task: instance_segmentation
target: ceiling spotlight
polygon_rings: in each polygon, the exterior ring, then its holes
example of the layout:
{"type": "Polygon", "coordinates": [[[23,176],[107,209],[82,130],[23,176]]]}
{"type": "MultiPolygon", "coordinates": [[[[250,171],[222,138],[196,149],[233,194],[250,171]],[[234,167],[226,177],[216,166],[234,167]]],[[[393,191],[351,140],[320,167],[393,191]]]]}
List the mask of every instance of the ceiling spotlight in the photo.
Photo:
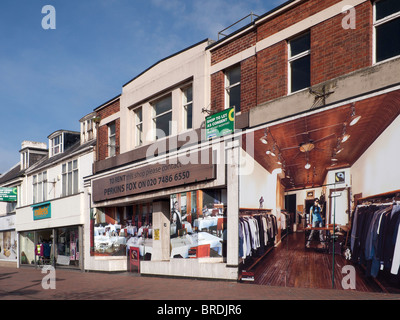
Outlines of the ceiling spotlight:
{"type": "Polygon", "coordinates": [[[341,153],[343,150],[343,148],[341,148],[337,150],[336,153],[337,154],[341,153]]]}
{"type": "Polygon", "coordinates": [[[350,135],[348,134],[344,134],[341,141],[343,143],[347,141],[350,137],[350,135]]]}
{"type": "Polygon", "coordinates": [[[262,136],[264,137],[260,138],[260,141],[264,144],[266,144],[264,145],[268,144],[267,137],[266,136],[262,136]]]}
{"type": "Polygon", "coordinates": [[[332,157],[331,160],[332,162],[336,162],[339,160],[336,158],[332,157]]]}
{"type": "Polygon", "coordinates": [[[311,164],[307,163],[305,166],[305,169],[309,170],[311,168],[311,164]]]}
{"type": "Polygon", "coordinates": [[[352,113],[349,125],[352,126],[356,124],[361,118],[361,117],[359,114],[357,117],[355,110],[355,105],[353,102],[352,109],[352,113]]]}

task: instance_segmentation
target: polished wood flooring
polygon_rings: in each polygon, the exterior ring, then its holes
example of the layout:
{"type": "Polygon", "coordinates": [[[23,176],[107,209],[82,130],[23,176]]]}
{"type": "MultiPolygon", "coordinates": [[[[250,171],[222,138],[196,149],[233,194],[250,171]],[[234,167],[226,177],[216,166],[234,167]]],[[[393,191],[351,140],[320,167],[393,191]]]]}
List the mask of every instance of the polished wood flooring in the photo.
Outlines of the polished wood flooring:
{"type": "MultiPolygon", "coordinates": [[[[335,255],[333,260],[333,255],[314,248],[306,249],[305,246],[304,232],[298,232],[287,235],[278,246],[270,252],[251,269],[255,274],[255,281],[252,283],[262,285],[309,288],[328,289],[342,289],[342,280],[345,275],[341,273],[344,266],[352,264],[341,255],[335,255]],[[334,277],[331,276],[334,272],[334,277]]],[[[373,279],[364,277],[364,272],[360,267],[356,267],[356,290],[366,292],[383,292],[373,279]]]]}

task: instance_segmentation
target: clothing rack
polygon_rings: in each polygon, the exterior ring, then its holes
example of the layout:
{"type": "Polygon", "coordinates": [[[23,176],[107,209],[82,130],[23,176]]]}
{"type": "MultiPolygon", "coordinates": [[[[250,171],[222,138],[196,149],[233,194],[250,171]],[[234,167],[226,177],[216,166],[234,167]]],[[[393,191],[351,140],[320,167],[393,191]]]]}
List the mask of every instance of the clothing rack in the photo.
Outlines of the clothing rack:
{"type": "MultiPolygon", "coordinates": [[[[358,208],[377,206],[390,207],[388,206],[400,205],[400,190],[396,190],[394,191],[388,192],[370,196],[356,199],[353,214],[353,216],[358,208]]],[[[379,277],[372,277],[375,282],[381,289],[385,293],[389,293],[387,287],[391,286],[387,282],[388,269],[385,269],[379,273],[379,277]]],[[[360,262],[360,266],[366,273],[367,267],[360,262]]],[[[352,222],[352,230],[354,226],[352,222]]]]}
{"type": "MultiPolygon", "coordinates": [[[[273,209],[265,209],[261,208],[257,209],[253,208],[240,208],[239,211],[239,217],[252,217],[266,215],[273,215],[272,210],[273,209]]],[[[252,257],[251,263],[250,266],[246,267],[246,271],[248,272],[252,270],[266,255],[274,249],[274,245],[268,245],[264,253],[257,257],[252,257]]],[[[247,257],[246,259],[242,261],[242,266],[244,267],[246,260],[250,260],[247,257]]]]}

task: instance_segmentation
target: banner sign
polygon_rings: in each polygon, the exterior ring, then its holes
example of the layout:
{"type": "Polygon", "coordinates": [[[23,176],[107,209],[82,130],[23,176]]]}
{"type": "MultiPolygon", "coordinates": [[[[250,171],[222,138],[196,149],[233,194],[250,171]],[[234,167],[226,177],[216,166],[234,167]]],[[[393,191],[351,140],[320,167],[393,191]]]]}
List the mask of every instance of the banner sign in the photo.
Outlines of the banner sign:
{"type": "Polygon", "coordinates": [[[32,206],[33,210],[33,219],[35,220],[39,220],[51,218],[51,206],[50,202],[46,202],[48,203],[44,203],[32,206]]]}
{"type": "Polygon", "coordinates": [[[220,137],[229,134],[233,133],[235,128],[235,112],[234,108],[230,108],[216,114],[211,115],[206,118],[205,130],[206,134],[206,140],[211,138],[220,137]]]}
{"type": "Polygon", "coordinates": [[[16,202],[17,200],[17,188],[0,188],[0,202],[16,202]]]}
{"type": "Polygon", "coordinates": [[[211,160],[211,149],[206,151],[207,164],[200,163],[202,162],[184,164],[179,160],[175,159],[167,161],[164,165],[159,163],[149,165],[136,169],[129,170],[107,176],[93,181],[93,201],[96,202],[148,192],[173,187],[209,180],[215,179],[215,166],[211,160]]]}

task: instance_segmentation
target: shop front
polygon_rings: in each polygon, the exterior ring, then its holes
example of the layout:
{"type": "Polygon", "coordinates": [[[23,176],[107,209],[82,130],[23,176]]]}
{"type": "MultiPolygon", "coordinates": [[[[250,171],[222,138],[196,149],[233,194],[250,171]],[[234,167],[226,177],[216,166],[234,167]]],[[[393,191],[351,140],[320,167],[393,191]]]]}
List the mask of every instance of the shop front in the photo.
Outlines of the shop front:
{"type": "Polygon", "coordinates": [[[50,265],[59,268],[64,268],[83,269],[83,227],[80,221],[79,215],[72,215],[68,216],[77,206],[68,200],[80,197],[78,196],[69,198],[59,199],[20,208],[18,208],[17,219],[17,227],[19,243],[19,250],[18,256],[19,266],[25,266],[40,267],[46,265],[50,265]],[[70,224],[62,224],[64,223],[70,219],[70,224]]]}
{"type": "Polygon", "coordinates": [[[57,267],[81,268],[81,259],[80,240],[81,226],[71,226],[67,227],[19,232],[20,252],[20,266],[40,266],[49,265],[57,267]]]}
{"type": "Polygon", "coordinates": [[[7,266],[12,265],[16,265],[17,259],[17,239],[15,229],[15,214],[11,215],[0,217],[0,265],[4,265],[7,266]]]}
{"type": "MultiPolygon", "coordinates": [[[[95,214],[92,215],[92,255],[100,266],[108,256],[108,271],[113,270],[112,261],[117,261],[115,256],[125,257],[125,262],[120,263],[120,268],[129,269],[129,253],[133,248],[139,252],[140,260],[140,273],[147,274],[205,277],[210,278],[237,278],[237,269],[227,267],[228,213],[227,198],[228,190],[226,182],[225,166],[213,161],[213,151],[208,148],[202,151],[195,151],[196,158],[204,160],[192,163],[178,157],[168,157],[162,164],[158,162],[121,170],[112,174],[105,174],[92,180],[92,195],[95,214]]],[[[223,144],[214,147],[214,155],[225,155],[223,144]]]]}
{"type": "MultiPolygon", "coordinates": [[[[400,135],[400,91],[394,90],[390,92],[377,92],[368,96],[355,98],[350,101],[314,110],[263,126],[254,131],[255,166],[252,174],[240,179],[239,250],[239,279],[261,285],[316,288],[396,293],[400,292],[399,262],[400,252],[400,176],[396,160],[400,156],[397,146],[400,135]]],[[[241,152],[248,153],[245,147],[241,152]]]]}

